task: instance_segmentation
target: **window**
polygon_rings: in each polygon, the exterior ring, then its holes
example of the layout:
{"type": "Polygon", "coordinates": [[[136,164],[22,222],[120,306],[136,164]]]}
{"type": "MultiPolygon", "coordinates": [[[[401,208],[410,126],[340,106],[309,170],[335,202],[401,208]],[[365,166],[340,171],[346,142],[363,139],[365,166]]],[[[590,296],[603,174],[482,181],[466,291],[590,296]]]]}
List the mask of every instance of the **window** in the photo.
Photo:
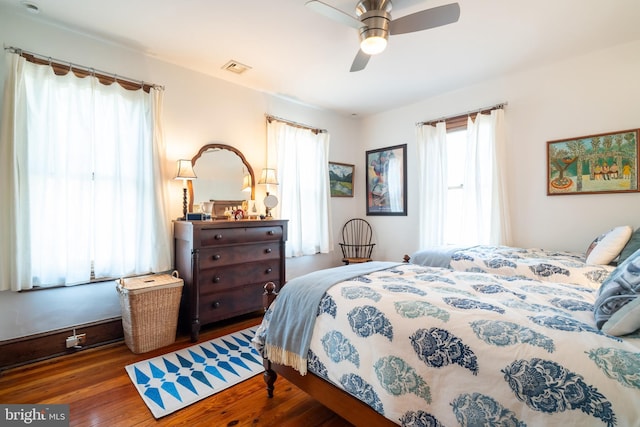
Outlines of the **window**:
{"type": "Polygon", "coordinates": [[[164,202],[164,184],[160,158],[164,151],[156,132],[160,122],[154,115],[159,109],[161,98],[157,91],[127,90],[117,84],[103,85],[94,77],[78,78],[72,73],[57,77],[48,65],[36,65],[16,55],[15,61],[23,61],[22,67],[15,67],[22,75],[14,80],[19,87],[11,92],[16,121],[25,125],[16,127],[12,135],[2,140],[3,152],[13,153],[1,165],[11,169],[10,180],[17,191],[2,192],[3,202],[15,209],[15,215],[2,216],[2,226],[12,225],[17,231],[9,243],[4,242],[2,265],[9,265],[15,273],[9,278],[3,273],[4,289],[8,282],[14,290],[83,283],[96,279],[114,278],[165,270],[171,267],[169,229],[164,202]]]}

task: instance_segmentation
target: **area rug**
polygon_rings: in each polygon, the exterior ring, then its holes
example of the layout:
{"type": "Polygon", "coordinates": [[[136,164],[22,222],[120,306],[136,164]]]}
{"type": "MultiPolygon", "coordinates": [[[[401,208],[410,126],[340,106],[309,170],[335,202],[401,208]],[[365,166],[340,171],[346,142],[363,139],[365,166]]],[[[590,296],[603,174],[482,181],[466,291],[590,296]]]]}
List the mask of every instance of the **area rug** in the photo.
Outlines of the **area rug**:
{"type": "Polygon", "coordinates": [[[128,365],[125,368],[131,380],[155,418],[160,418],[250,378],[263,371],[262,358],[251,344],[251,340],[254,336],[258,326],[254,326],[238,332],[195,345],[178,351],[128,365]]]}

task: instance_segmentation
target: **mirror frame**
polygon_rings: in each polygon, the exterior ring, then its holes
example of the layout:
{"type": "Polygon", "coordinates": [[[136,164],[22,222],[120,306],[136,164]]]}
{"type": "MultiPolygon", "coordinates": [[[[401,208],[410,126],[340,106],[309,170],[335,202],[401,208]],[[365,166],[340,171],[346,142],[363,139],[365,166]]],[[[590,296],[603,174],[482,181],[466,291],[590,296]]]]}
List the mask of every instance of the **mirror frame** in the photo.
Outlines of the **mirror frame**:
{"type": "MultiPolygon", "coordinates": [[[[242,161],[245,167],[246,167],[251,178],[251,193],[250,200],[255,200],[255,176],[252,168],[241,151],[230,145],[217,143],[205,144],[192,159],[191,162],[192,166],[195,166],[197,160],[207,151],[213,149],[222,149],[230,151],[236,154],[242,161]]],[[[187,185],[189,196],[189,202],[188,211],[193,213],[193,201],[194,197],[193,184],[191,180],[187,180],[187,185]]]]}

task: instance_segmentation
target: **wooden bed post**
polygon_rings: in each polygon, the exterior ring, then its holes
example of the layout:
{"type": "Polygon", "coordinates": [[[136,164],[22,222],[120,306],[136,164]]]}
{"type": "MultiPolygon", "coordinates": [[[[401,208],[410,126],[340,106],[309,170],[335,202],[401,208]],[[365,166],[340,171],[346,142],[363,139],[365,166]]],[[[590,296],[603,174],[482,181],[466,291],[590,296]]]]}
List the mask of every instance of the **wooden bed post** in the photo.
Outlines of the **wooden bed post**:
{"type": "Polygon", "coordinates": [[[274,385],[277,378],[277,373],[272,369],[270,360],[266,359],[263,359],[263,365],[265,370],[263,374],[263,378],[265,382],[267,387],[268,397],[273,399],[274,385]]]}
{"type": "MultiPolygon", "coordinates": [[[[274,385],[277,378],[277,373],[272,369],[270,360],[263,358],[263,365],[265,370],[263,374],[263,378],[265,382],[267,387],[268,397],[273,399],[274,385]]],[[[275,283],[271,282],[267,282],[264,286],[263,301],[263,306],[265,311],[269,308],[277,296],[276,287],[275,283]]]]}
{"type": "Polygon", "coordinates": [[[263,307],[265,311],[267,310],[276,298],[278,294],[276,291],[276,286],[274,282],[268,282],[264,285],[263,302],[263,307]]]}

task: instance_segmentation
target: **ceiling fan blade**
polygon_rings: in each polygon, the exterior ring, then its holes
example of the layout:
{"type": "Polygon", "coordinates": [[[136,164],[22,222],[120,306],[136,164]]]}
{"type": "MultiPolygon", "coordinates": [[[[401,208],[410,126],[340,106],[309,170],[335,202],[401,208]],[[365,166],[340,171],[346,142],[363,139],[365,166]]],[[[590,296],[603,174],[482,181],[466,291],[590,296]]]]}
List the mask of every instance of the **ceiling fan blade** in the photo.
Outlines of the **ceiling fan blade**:
{"type": "Polygon", "coordinates": [[[369,55],[365,53],[361,50],[359,50],[354,60],[350,69],[350,72],[355,72],[363,70],[366,66],[367,65],[370,58],[370,55],[369,55]]]}
{"type": "Polygon", "coordinates": [[[460,14],[460,8],[458,3],[453,3],[444,5],[414,13],[391,21],[389,31],[391,35],[410,33],[437,27],[453,23],[458,21],[460,14]]]}
{"type": "Polygon", "coordinates": [[[363,25],[357,18],[327,4],[317,0],[309,0],[305,5],[316,12],[321,14],[333,20],[341,23],[348,26],[358,29],[363,25]]]}

